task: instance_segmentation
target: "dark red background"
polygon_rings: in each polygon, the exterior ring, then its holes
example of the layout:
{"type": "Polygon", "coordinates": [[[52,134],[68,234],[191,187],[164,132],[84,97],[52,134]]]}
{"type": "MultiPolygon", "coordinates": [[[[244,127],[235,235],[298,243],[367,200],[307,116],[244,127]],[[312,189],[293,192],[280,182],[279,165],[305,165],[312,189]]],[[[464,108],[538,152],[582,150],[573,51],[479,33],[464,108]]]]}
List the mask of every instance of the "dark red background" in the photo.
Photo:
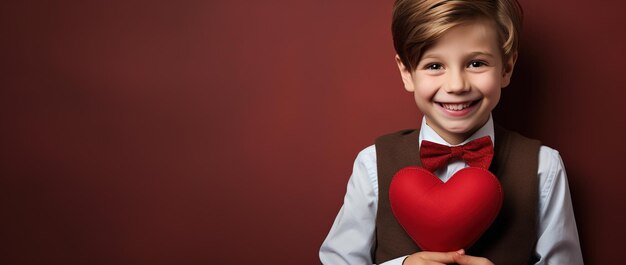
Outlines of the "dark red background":
{"type": "MultiPolygon", "coordinates": [[[[341,204],[355,155],[381,134],[415,126],[420,120],[411,96],[404,92],[394,63],[390,32],[391,1],[176,1],[13,1],[0,4],[1,55],[0,112],[0,264],[317,264],[317,252],[341,204]]],[[[618,263],[626,235],[624,159],[626,119],[624,113],[626,63],[625,4],[617,1],[551,1],[523,0],[526,16],[520,59],[513,80],[494,115],[497,121],[560,150],[568,171],[584,254],[587,264],[618,263]]]]}

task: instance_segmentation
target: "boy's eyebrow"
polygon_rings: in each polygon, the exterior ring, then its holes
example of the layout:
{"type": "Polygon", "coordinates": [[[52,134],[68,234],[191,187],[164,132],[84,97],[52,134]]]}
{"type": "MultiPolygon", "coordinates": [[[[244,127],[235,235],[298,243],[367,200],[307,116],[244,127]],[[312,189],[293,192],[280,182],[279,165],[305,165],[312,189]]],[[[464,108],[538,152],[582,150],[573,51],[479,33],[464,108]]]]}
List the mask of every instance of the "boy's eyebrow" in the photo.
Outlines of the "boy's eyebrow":
{"type": "Polygon", "coordinates": [[[430,53],[426,53],[422,55],[422,59],[425,58],[439,57],[437,55],[430,53]]]}
{"type": "Polygon", "coordinates": [[[494,58],[493,54],[492,54],[488,52],[475,51],[477,52],[473,52],[467,55],[469,56],[466,57],[474,57],[480,55],[482,55],[494,58]]]}
{"type": "MultiPolygon", "coordinates": [[[[467,54],[465,57],[469,58],[474,57],[481,55],[493,58],[495,58],[495,56],[491,53],[484,51],[477,51],[467,54]]],[[[424,59],[440,59],[441,57],[441,55],[436,53],[426,53],[421,57],[420,61],[424,59]]]]}

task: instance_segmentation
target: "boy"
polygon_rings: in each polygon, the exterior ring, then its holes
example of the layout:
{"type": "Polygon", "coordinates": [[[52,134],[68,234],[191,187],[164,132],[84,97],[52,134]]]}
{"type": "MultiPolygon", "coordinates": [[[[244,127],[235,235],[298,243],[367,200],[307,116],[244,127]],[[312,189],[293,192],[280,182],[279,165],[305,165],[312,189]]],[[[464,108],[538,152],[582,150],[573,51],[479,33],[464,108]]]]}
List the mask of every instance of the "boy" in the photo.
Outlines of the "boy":
{"type": "MultiPolygon", "coordinates": [[[[420,129],[399,132],[378,138],[375,145],[366,148],[357,156],[343,205],[320,251],[320,259],[325,264],[463,264],[583,264],[566,176],[561,159],[557,151],[532,140],[494,125],[491,114],[499,100],[501,89],[509,84],[517,56],[517,46],[521,23],[521,9],[515,0],[481,0],[457,1],[435,0],[395,0],[392,27],[397,64],[406,90],[413,93],[418,107],[424,115],[420,129]],[[421,166],[420,150],[427,141],[446,146],[460,146],[488,136],[489,151],[494,153],[488,169],[497,176],[502,185],[504,200],[498,217],[476,243],[468,249],[449,252],[421,251],[397,222],[390,208],[389,188],[392,177],[400,168],[411,165],[421,166]]],[[[469,165],[461,154],[450,158],[444,166],[430,170],[443,182],[447,181],[459,170],[469,165]]]]}

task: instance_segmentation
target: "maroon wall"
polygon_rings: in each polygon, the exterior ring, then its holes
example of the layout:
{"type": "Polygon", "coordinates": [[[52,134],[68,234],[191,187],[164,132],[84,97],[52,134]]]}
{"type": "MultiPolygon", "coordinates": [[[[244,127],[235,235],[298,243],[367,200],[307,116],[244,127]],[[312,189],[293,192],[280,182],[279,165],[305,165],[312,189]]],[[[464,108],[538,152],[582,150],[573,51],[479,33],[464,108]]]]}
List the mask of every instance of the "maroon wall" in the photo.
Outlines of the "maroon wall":
{"type": "MultiPolygon", "coordinates": [[[[238,1],[14,1],[0,4],[1,55],[0,100],[0,264],[317,264],[317,251],[340,206],[355,154],[382,133],[415,126],[420,119],[410,95],[404,92],[394,63],[390,32],[391,1],[238,1]]],[[[568,171],[585,258],[588,264],[614,263],[626,236],[624,208],[626,179],[620,174],[626,148],[626,119],[622,109],[626,93],[626,43],[624,5],[614,1],[551,1],[523,0],[526,16],[522,54],[512,83],[495,114],[496,120],[560,150],[568,171]]]]}

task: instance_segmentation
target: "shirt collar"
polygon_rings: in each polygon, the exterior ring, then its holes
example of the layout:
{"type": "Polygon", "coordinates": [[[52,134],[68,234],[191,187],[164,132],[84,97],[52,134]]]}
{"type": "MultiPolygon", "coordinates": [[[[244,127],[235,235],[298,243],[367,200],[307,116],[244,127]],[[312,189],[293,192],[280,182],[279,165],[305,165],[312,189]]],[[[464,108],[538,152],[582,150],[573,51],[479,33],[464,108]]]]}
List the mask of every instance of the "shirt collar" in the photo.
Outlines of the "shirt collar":
{"type": "MultiPolygon", "coordinates": [[[[449,146],[454,146],[447,142],[432,129],[426,122],[426,116],[423,117],[419,136],[419,144],[421,148],[421,141],[425,140],[444,145],[449,146]]],[[[488,120],[483,126],[467,139],[458,145],[462,145],[467,143],[470,141],[486,136],[490,137],[495,148],[494,126],[492,116],[490,115],[488,120]]]]}

